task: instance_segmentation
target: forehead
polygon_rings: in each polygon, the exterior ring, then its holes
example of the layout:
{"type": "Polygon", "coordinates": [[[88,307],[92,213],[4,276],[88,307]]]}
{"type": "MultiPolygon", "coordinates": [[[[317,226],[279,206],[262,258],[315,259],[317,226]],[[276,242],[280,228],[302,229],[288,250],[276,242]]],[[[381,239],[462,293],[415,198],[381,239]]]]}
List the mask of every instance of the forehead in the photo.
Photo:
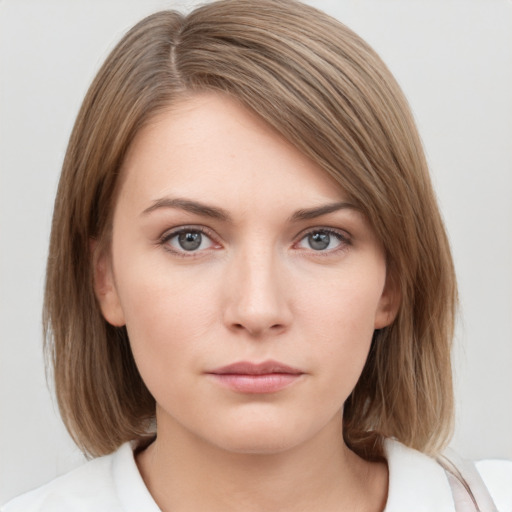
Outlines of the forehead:
{"type": "Polygon", "coordinates": [[[203,93],[193,95],[181,100],[167,110],[158,114],[138,133],[130,147],[123,165],[123,190],[132,196],[130,201],[135,201],[143,197],[147,200],[156,200],[158,196],[168,194],[183,196],[197,195],[216,198],[220,201],[232,201],[244,194],[251,197],[257,192],[259,200],[265,197],[284,200],[291,195],[298,201],[319,202],[344,198],[339,185],[313,161],[297,149],[261,118],[235,99],[221,94],[203,93]]]}

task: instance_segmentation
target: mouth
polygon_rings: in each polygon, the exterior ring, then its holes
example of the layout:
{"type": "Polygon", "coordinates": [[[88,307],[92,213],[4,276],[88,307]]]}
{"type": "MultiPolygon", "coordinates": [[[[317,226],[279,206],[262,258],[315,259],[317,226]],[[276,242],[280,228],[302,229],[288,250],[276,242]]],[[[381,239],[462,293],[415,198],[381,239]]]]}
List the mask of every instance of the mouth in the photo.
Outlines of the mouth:
{"type": "Polygon", "coordinates": [[[299,369],[274,361],[265,361],[261,363],[255,363],[243,361],[218,368],[208,372],[207,373],[213,380],[221,385],[239,393],[256,394],[274,393],[283,390],[299,380],[305,373],[299,369]]]}

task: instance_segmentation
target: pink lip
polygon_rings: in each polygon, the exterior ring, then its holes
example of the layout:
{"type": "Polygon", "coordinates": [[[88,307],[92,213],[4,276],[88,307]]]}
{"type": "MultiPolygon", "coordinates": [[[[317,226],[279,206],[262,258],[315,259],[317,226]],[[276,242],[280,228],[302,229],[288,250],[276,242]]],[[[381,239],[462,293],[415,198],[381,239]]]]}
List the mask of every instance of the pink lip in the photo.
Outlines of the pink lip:
{"type": "Polygon", "coordinates": [[[207,373],[219,383],[237,392],[259,394],[277,392],[287,387],[297,381],[305,373],[300,370],[275,361],[266,361],[261,363],[239,362],[215,369],[207,373]]]}

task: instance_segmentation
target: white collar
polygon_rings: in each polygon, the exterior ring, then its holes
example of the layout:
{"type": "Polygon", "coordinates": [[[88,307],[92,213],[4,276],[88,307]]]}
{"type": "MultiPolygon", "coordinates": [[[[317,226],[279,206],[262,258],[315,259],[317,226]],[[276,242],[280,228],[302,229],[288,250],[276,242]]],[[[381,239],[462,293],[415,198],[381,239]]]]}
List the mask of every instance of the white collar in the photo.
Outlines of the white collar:
{"type": "Polygon", "coordinates": [[[136,446],[135,442],[127,442],[120,447],[113,455],[112,468],[113,479],[117,495],[121,503],[123,512],[161,512],[146,486],[143,480],[135,461],[134,450],[136,446]]]}
{"type": "Polygon", "coordinates": [[[435,460],[420,452],[407,447],[395,440],[385,439],[384,448],[389,470],[389,484],[387,505],[384,512],[455,512],[455,507],[450,486],[445,471],[435,460]]]}

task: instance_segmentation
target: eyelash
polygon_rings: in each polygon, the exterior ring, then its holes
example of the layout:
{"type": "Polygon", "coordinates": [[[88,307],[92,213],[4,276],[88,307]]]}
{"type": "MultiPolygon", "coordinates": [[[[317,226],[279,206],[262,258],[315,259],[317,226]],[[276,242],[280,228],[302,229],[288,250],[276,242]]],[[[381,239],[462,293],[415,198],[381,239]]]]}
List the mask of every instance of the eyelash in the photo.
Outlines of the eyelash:
{"type": "Polygon", "coordinates": [[[304,249],[306,252],[311,253],[318,257],[327,257],[338,253],[347,250],[350,245],[352,245],[352,241],[350,235],[345,232],[331,228],[325,227],[315,227],[305,231],[299,235],[297,242],[294,245],[299,243],[312,234],[326,234],[335,238],[340,242],[339,246],[335,248],[327,250],[316,250],[312,248],[304,249]]]}
{"type": "Polygon", "coordinates": [[[184,226],[165,232],[159,239],[158,244],[162,246],[168,252],[179,257],[190,258],[199,257],[203,251],[194,251],[176,250],[170,246],[169,241],[183,233],[200,233],[212,241],[213,244],[221,245],[216,240],[216,238],[213,232],[201,226],[184,226]]]}
{"type": "MultiPolygon", "coordinates": [[[[206,236],[214,244],[220,245],[215,235],[212,231],[201,226],[183,226],[166,232],[158,239],[158,245],[162,246],[165,250],[179,257],[189,258],[200,257],[205,250],[199,251],[176,250],[170,246],[169,241],[181,234],[188,233],[199,233],[206,236]]],[[[340,246],[329,250],[316,250],[312,248],[304,249],[305,252],[311,253],[316,256],[325,257],[346,250],[352,243],[350,235],[346,233],[332,228],[322,227],[315,227],[307,230],[298,235],[297,240],[293,245],[295,246],[301,242],[307,237],[313,234],[326,234],[334,237],[340,242],[340,246]]]]}

